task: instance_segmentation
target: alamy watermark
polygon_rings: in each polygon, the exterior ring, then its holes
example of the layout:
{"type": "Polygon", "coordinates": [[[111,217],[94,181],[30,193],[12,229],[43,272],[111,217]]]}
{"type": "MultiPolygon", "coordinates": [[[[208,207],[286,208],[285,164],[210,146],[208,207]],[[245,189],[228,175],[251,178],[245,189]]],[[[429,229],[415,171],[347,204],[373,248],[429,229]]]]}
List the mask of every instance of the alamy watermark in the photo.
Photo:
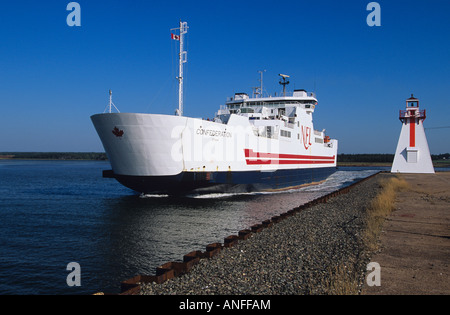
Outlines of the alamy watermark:
{"type": "Polygon", "coordinates": [[[372,262],[367,265],[367,271],[371,271],[367,274],[366,281],[368,286],[371,287],[375,287],[373,286],[380,287],[381,285],[381,267],[379,263],[375,262],[372,262]]]}
{"type": "Polygon", "coordinates": [[[381,26],[381,7],[379,3],[375,2],[369,2],[367,6],[366,11],[371,11],[368,15],[366,21],[368,26],[372,27],[375,26],[381,26]]]}
{"type": "MultiPolygon", "coordinates": [[[[80,27],[81,25],[81,5],[77,2],[71,2],[67,4],[66,10],[71,11],[68,15],[66,21],[67,25],[71,27],[75,26],[80,27]]],[[[366,21],[367,25],[371,27],[376,26],[381,26],[381,5],[377,2],[371,2],[367,4],[366,10],[371,11],[368,15],[366,21]]]]}
{"type": "Polygon", "coordinates": [[[66,282],[69,287],[80,287],[81,285],[81,269],[80,264],[75,262],[72,262],[68,264],[66,269],[67,271],[71,271],[68,275],[66,279],[66,282]]]}
{"type": "Polygon", "coordinates": [[[67,11],[71,11],[68,15],[66,21],[67,25],[71,27],[75,26],[80,27],[81,25],[81,7],[79,3],[75,2],[69,2],[66,8],[67,11]]]}

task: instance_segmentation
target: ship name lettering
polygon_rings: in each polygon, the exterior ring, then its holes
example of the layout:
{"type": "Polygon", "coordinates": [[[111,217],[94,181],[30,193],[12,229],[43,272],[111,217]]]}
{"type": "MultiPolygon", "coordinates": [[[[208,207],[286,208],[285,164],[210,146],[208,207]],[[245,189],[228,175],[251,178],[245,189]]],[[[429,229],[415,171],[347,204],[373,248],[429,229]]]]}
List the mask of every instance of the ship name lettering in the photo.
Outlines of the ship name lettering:
{"type": "Polygon", "coordinates": [[[230,132],[217,130],[210,130],[204,129],[200,127],[200,128],[197,129],[196,134],[198,135],[214,137],[220,137],[231,138],[232,136],[232,134],[230,132]]]}

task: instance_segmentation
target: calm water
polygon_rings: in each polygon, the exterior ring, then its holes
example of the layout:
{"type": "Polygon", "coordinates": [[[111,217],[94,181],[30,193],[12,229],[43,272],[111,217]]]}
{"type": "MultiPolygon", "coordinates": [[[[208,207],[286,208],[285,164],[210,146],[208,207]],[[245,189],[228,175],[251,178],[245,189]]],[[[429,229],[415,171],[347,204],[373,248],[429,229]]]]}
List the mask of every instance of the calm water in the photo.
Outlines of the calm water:
{"type": "Polygon", "coordinates": [[[166,262],[181,260],[184,254],[194,250],[204,250],[206,245],[215,242],[223,242],[223,238],[291,209],[317,197],[375,173],[382,168],[342,168],[326,182],[318,186],[282,193],[265,194],[188,196],[175,198],[164,196],[140,196],[110,179],[102,179],[101,170],[110,169],[108,162],[38,161],[0,161],[0,294],[90,294],[100,291],[117,294],[120,287],[120,282],[138,274],[154,274],[155,268],[166,262]],[[81,265],[81,287],[69,287],[65,281],[69,273],[66,268],[71,261],[81,265]]]}

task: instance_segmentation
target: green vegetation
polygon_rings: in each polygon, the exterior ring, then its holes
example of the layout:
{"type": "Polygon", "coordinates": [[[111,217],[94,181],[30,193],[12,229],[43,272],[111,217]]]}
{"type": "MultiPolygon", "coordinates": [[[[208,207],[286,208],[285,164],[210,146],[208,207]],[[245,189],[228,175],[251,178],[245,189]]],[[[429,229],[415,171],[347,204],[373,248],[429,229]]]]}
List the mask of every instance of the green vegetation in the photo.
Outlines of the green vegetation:
{"type": "Polygon", "coordinates": [[[5,153],[0,153],[0,159],[28,159],[51,160],[107,160],[106,153],[86,153],[82,152],[76,153],[67,153],[45,152],[7,152],[5,153]]]}
{"type": "MultiPolygon", "coordinates": [[[[394,158],[394,154],[338,154],[338,164],[341,166],[387,166],[392,165],[394,158]]],[[[431,155],[432,160],[435,167],[450,167],[450,153],[444,153],[446,154],[431,155]]]]}
{"type": "MultiPolygon", "coordinates": [[[[30,159],[53,160],[107,160],[107,157],[105,153],[99,153],[73,152],[69,153],[47,152],[0,152],[0,159],[30,159]]],[[[384,166],[388,166],[392,164],[394,158],[394,154],[338,154],[338,164],[341,166],[372,166],[377,165],[384,166]]],[[[450,153],[444,153],[446,154],[432,155],[432,159],[434,163],[435,167],[450,167],[450,153]]]]}
{"type": "Polygon", "coordinates": [[[341,165],[361,165],[359,166],[378,164],[392,164],[394,161],[394,154],[338,154],[338,163],[341,165]]]}
{"type": "Polygon", "coordinates": [[[432,155],[432,160],[435,161],[439,160],[450,161],[450,153],[444,153],[446,154],[432,155]]]}

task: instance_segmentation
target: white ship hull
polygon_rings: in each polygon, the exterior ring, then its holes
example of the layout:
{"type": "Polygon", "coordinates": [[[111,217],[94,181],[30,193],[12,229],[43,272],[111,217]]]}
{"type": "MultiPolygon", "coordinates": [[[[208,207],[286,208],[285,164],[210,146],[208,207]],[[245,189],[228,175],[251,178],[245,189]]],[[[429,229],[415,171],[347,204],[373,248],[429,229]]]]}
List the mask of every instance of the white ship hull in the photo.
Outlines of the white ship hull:
{"type": "Polygon", "coordinates": [[[281,121],[280,129],[289,131],[289,137],[282,136],[270,137],[260,135],[265,129],[245,116],[231,114],[226,124],[188,117],[149,114],[107,113],[92,116],[91,118],[102,142],[112,167],[109,177],[113,177],[126,186],[141,193],[180,193],[188,191],[243,191],[285,189],[323,180],[336,170],[337,151],[338,143],[335,139],[324,144],[324,135],[313,130],[312,119],[300,119],[294,124],[281,121]]]}

